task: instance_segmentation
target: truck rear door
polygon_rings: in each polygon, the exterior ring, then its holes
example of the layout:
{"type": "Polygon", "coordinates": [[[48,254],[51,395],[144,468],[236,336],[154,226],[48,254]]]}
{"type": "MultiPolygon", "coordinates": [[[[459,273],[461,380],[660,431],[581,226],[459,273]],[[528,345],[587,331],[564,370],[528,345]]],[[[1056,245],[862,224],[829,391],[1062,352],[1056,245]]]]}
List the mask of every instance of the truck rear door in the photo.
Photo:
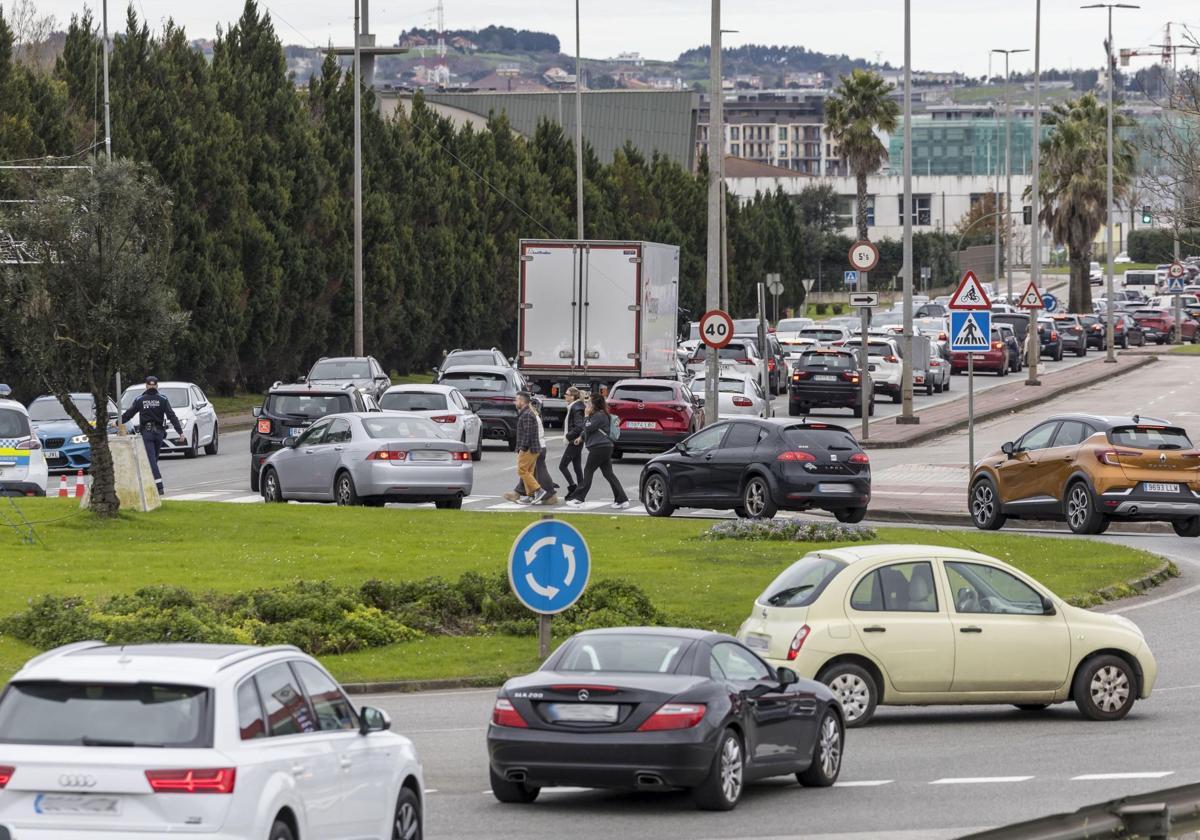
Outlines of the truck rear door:
{"type": "Polygon", "coordinates": [[[584,310],[582,340],[584,351],[583,364],[589,369],[620,371],[638,371],[639,319],[637,308],[639,301],[640,249],[632,244],[590,244],[586,253],[583,283],[584,310]]]}
{"type": "Polygon", "coordinates": [[[524,369],[570,369],[577,366],[577,338],[579,334],[579,246],[573,243],[537,242],[522,245],[519,327],[519,368],[524,369]]]}

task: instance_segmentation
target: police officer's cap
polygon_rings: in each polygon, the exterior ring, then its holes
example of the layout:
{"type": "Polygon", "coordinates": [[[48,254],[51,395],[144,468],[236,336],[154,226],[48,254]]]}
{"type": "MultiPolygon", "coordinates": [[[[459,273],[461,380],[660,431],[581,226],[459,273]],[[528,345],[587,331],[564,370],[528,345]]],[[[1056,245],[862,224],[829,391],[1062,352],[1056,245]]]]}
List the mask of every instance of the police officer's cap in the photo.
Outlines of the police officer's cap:
{"type": "Polygon", "coordinates": [[[152,375],[148,375],[145,379],[145,384],[150,385],[157,385],[159,380],[156,376],[152,375]]]}

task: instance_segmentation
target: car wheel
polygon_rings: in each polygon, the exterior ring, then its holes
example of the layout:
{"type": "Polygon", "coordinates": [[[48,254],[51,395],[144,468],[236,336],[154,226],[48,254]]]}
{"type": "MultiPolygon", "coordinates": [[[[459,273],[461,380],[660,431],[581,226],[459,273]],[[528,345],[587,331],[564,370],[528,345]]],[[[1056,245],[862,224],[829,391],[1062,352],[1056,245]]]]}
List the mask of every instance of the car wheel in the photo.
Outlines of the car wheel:
{"type": "Polygon", "coordinates": [[[658,473],[652,473],[647,479],[642,492],[642,502],[648,514],[652,516],[669,517],[675,510],[674,506],[670,503],[667,482],[664,476],[658,473]]]}
{"type": "Polygon", "coordinates": [[[795,402],[789,401],[788,409],[789,411],[789,416],[795,417],[801,415],[800,408],[799,404],[795,402]]]}
{"type": "Polygon", "coordinates": [[[901,403],[902,399],[902,395],[898,392],[892,394],[892,400],[893,404],[897,404],[901,403]]]}
{"type": "Polygon", "coordinates": [[[1009,372],[1009,365],[1006,363],[1004,363],[997,372],[998,377],[1006,377],[1009,372]]]}
{"type": "Polygon", "coordinates": [[[743,490],[743,507],[748,518],[759,519],[769,519],[774,517],[778,509],[772,498],[770,486],[762,476],[754,476],[748,480],[743,490]]]}
{"type": "Polygon", "coordinates": [[[219,426],[214,424],[213,432],[211,441],[205,445],[204,449],[206,455],[217,455],[219,450],[219,426]]]}
{"type": "Polygon", "coordinates": [[[847,728],[855,728],[866,724],[873,716],[878,700],[878,688],[873,677],[862,667],[849,663],[840,663],[824,671],[818,676],[818,680],[828,686],[840,703],[847,728]]]}
{"type": "Polygon", "coordinates": [[[420,803],[416,794],[410,788],[402,788],[398,799],[391,837],[391,840],[419,840],[423,837],[420,803]]]}
{"type": "Polygon", "coordinates": [[[813,748],[812,762],[806,770],[795,775],[801,785],[812,787],[830,787],[835,783],[840,773],[841,761],[844,739],[843,725],[838,715],[833,709],[828,708],[822,719],[813,748]]]}
{"type": "Polygon", "coordinates": [[[861,418],[863,415],[863,409],[861,405],[856,405],[851,408],[854,418],[861,418]]]}
{"type": "Polygon", "coordinates": [[[267,840],[295,840],[295,836],[290,826],[285,822],[281,820],[275,820],[273,824],[267,840]]]}
{"type": "Polygon", "coordinates": [[[498,801],[505,803],[531,803],[536,800],[541,788],[527,785],[522,782],[510,782],[500,777],[493,768],[489,767],[490,784],[493,795],[498,801]]]}
{"type": "Polygon", "coordinates": [[[265,503],[281,503],[285,501],[281,485],[277,473],[274,468],[268,467],[263,473],[261,481],[262,488],[261,490],[265,503]]]}
{"type": "Polygon", "coordinates": [[[798,416],[806,416],[810,414],[812,408],[810,404],[802,402],[798,404],[798,416]]]}
{"type": "Polygon", "coordinates": [[[360,503],[353,479],[349,472],[343,471],[338,474],[335,480],[334,491],[334,497],[338,506],[356,506],[360,503]]]}
{"type": "Polygon", "coordinates": [[[1048,708],[1050,704],[1014,704],[1017,709],[1027,712],[1041,712],[1048,708]]]}
{"type": "Polygon", "coordinates": [[[258,470],[252,467],[251,470],[249,483],[251,491],[255,493],[259,492],[259,474],[258,470]]]}
{"type": "Polygon", "coordinates": [[[740,518],[748,518],[748,514],[745,508],[740,506],[736,506],[733,510],[736,516],[740,518]]]}
{"type": "Polygon", "coordinates": [[[507,439],[507,447],[510,452],[516,452],[516,438],[512,437],[507,439]]]}
{"type": "Polygon", "coordinates": [[[198,436],[198,429],[194,429],[191,438],[190,444],[184,453],[186,459],[193,459],[197,457],[199,451],[198,436]]]}
{"type": "Polygon", "coordinates": [[[1194,516],[1186,519],[1171,521],[1172,527],[1176,534],[1181,537],[1200,537],[1200,516],[1194,516]]]}
{"type": "Polygon", "coordinates": [[[462,507],[463,501],[461,497],[455,497],[457,498],[439,500],[435,501],[435,507],[438,509],[443,509],[460,510],[462,507]]]}
{"type": "Polygon", "coordinates": [[[1073,686],[1073,697],[1081,713],[1090,720],[1113,721],[1122,718],[1131,710],[1136,698],[1136,676],[1128,663],[1119,657],[1112,655],[1101,655],[1086,661],[1076,674],[1073,686]]]}
{"type": "Polygon", "coordinates": [[[1076,348],[1076,355],[1079,357],[1085,357],[1087,351],[1086,343],[1076,348]]]}
{"type": "Polygon", "coordinates": [[[1052,358],[1056,361],[1060,363],[1063,359],[1064,353],[1062,347],[1060,346],[1052,358]]]}
{"type": "Polygon", "coordinates": [[[835,517],[839,522],[852,524],[860,522],[865,518],[866,512],[866,507],[857,507],[853,508],[847,508],[833,511],[835,517]]]}
{"type": "Polygon", "coordinates": [[[741,740],[734,730],[726,729],[718,743],[718,748],[708,775],[701,785],[692,790],[692,797],[697,807],[702,810],[721,811],[733,810],[740,799],[744,785],[744,753],[741,740]]]}
{"type": "Polygon", "coordinates": [[[1064,505],[1064,512],[1069,529],[1076,534],[1092,535],[1100,533],[1105,516],[1097,510],[1093,493],[1084,481],[1077,481],[1068,488],[1064,505]]]}
{"type": "Polygon", "coordinates": [[[927,383],[925,387],[925,392],[926,396],[931,396],[934,392],[934,388],[932,383],[927,383]]]}
{"type": "Polygon", "coordinates": [[[483,452],[483,439],[481,431],[477,440],[477,445],[475,449],[471,451],[471,460],[478,463],[482,458],[483,452]]]}
{"type": "Polygon", "coordinates": [[[970,511],[973,522],[978,529],[985,530],[997,530],[1003,527],[1007,517],[1002,513],[1001,502],[996,486],[991,478],[980,478],[973,486],[970,495],[970,511]]]}
{"type": "Polygon", "coordinates": [[[952,377],[948,377],[944,383],[942,387],[943,391],[947,392],[951,390],[951,383],[952,377]]]}
{"type": "Polygon", "coordinates": [[[873,399],[869,402],[868,409],[868,416],[875,416],[875,403],[873,399]]]}

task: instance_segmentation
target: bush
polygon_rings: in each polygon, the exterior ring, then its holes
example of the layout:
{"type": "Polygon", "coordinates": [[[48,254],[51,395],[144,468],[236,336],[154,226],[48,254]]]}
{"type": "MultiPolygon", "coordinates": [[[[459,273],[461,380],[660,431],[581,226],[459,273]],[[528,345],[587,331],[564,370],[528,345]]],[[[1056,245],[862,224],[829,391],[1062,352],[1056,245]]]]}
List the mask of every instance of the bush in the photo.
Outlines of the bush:
{"type": "Polygon", "coordinates": [[[788,541],[820,543],[825,542],[859,542],[872,540],[877,537],[875,530],[864,526],[817,522],[806,522],[788,519],[738,519],[720,522],[709,528],[702,536],[707,540],[733,539],[755,541],[788,541]]]}
{"type": "MultiPolygon", "coordinates": [[[[1159,264],[1173,261],[1174,235],[1171,230],[1155,228],[1131,231],[1128,237],[1128,253],[1133,262],[1159,264]]],[[[1194,252],[1200,244],[1200,229],[1180,230],[1181,249],[1185,255],[1194,252]]]]}
{"type": "MultiPolygon", "coordinates": [[[[179,587],[155,586],[94,601],[72,596],[47,595],[33,602],[27,611],[0,620],[0,631],[42,649],[88,639],[98,639],[110,644],[173,642],[249,644],[292,644],[314,655],[341,653],[384,646],[429,635],[506,634],[535,635],[538,621],[512,594],[505,574],[466,573],[456,583],[437,577],[401,582],[371,580],[356,588],[312,581],[296,581],[286,586],[233,594],[208,592],[194,593],[179,587]]],[[[562,613],[557,624],[562,633],[607,626],[664,624],[666,619],[638,586],[621,579],[595,582],[572,608],[562,613]]]]}
{"type": "Polygon", "coordinates": [[[827,314],[829,308],[829,304],[820,302],[814,304],[816,315],[821,316],[827,314]]]}
{"type": "Polygon", "coordinates": [[[841,315],[844,310],[843,304],[839,303],[832,304],[833,315],[841,315]]]}

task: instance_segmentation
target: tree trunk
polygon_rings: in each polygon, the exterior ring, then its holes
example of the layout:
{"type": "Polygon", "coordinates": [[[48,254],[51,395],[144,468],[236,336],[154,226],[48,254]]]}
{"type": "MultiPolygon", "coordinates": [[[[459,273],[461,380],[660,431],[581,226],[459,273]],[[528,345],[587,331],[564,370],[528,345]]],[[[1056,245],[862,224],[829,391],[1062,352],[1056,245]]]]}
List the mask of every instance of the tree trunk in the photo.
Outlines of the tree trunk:
{"type": "Polygon", "coordinates": [[[89,434],[89,441],[91,449],[91,468],[90,509],[100,518],[116,518],[120,507],[120,502],[115,489],[115,481],[112,457],[108,442],[106,427],[98,425],[89,434]]]}
{"type": "Polygon", "coordinates": [[[865,172],[856,173],[857,194],[856,199],[856,220],[858,240],[868,240],[867,209],[867,176],[865,172]]]}
{"type": "Polygon", "coordinates": [[[1069,288],[1069,301],[1068,312],[1079,314],[1092,314],[1092,305],[1089,274],[1090,261],[1091,254],[1090,250],[1071,250],[1069,258],[1070,273],[1069,288]]]}

